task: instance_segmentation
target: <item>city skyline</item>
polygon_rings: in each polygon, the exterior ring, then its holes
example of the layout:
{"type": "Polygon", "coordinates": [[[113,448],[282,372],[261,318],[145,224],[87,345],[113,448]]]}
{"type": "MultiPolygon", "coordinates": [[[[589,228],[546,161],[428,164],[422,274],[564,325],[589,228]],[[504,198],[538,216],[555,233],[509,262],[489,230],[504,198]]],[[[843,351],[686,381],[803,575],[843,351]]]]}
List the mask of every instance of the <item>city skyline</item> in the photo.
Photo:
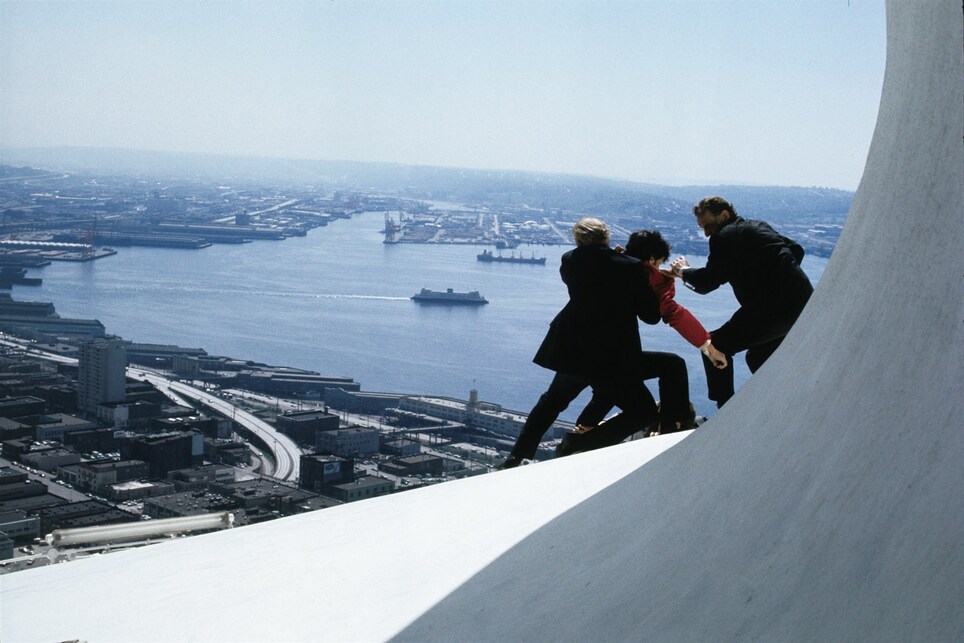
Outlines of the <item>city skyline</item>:
{"type": "Polygon", "coordinates": [[[646,182],[773,184],[856,188],[872,135],[883,77],[885,25],[882,1],[860,0],[799,3],[728,2],[556,3],[475,2],[177,3],[141,2],[26,2],[0,1],[0,142],[5,147],[93,146],[284,158],[303,158],[569,173],[646,182]]]}

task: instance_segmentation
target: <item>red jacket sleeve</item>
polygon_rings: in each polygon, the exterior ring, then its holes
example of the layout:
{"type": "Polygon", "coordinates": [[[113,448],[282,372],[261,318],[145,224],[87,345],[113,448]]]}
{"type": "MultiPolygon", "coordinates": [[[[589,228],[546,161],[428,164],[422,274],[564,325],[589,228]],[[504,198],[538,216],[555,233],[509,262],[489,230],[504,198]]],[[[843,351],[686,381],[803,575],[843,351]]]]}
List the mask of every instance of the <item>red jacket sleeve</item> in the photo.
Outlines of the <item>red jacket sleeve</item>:
{"type": "Polygon", "coordinates": [[[696,347],[700,347],[711,337],[699,321],[684,307],[675,301],[675,280],[652,269],[648,271],[650,284],[659,299],[659,311],[663,321],[676,330],[683,338],[696,347]]]}

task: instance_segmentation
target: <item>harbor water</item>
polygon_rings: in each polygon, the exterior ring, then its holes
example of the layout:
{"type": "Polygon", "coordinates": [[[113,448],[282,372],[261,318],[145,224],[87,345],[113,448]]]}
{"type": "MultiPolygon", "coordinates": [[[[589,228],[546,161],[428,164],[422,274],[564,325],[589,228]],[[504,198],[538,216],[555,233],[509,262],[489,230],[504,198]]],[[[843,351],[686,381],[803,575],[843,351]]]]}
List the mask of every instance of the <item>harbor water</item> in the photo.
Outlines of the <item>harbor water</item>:
{"type": "MultiPolygon", "coordinates": [[[[235,245],[216,245],[200,250],[119,247],[116,255],[86,263],[56,262],[27,274],[44,278],[41,287],[14,286],[13,297],[22,301],[51,301],[60,316],[101,320],[107,332],[135,342],[170,344],[203,349],[212,354],[313,370],[325,375],[353,377],[363,390],[449,396],[467,400],[470,389],[478,389],[480,399],[527,413],[551,378],[551,373],[530,362],[552,318],[568,299],[558,275],[559,257],[569,246],[520,247],[515,253],[548,257],[545,265],[477,262],[482,246],[382,244],[383,214],[365,213],[284,241],[264,241],[235,245]],[[490,303],[483,306],[425,306],[409,299],[421,289],[479,291],[490,303]]],[[[707,399],[699,353],[667,325],[641,326],[644,349],[681,353],[688,361],[693,402],[701,414],[708,415],[715,409],[707,399]]],[[[737,306],[728,286],[702,297],[679,285],[677,298],[711,330],[724,322],[737,306]]],[[[808,256],[803,266],[816,284],[827,260],[808,256]]],[[[583,395],[562,417],[572,421],[589,396],[583,395]]],[[[741,384],[748,376],[741,356],[737,358],[737,381],[741,384]]],[[[702,265],[704,258],[690,257],[692,265],[702,265]]]]}

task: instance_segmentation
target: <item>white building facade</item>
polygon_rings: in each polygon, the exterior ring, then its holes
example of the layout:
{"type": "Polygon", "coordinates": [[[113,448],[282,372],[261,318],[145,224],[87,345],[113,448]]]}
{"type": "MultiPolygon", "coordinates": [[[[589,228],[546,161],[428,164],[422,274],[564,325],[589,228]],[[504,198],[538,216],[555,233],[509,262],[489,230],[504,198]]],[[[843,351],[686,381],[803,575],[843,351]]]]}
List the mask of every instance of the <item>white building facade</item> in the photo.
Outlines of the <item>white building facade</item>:
{"type": "Polygon", "coordinates": [[[78,404],[81,409],[92,412],[96,412],[98,404],[109,402],[123,402],[126,394],[126,349],[122,342],[115,340],[97,340],[81,345],[79,363],[78,390],[78,404]]]}

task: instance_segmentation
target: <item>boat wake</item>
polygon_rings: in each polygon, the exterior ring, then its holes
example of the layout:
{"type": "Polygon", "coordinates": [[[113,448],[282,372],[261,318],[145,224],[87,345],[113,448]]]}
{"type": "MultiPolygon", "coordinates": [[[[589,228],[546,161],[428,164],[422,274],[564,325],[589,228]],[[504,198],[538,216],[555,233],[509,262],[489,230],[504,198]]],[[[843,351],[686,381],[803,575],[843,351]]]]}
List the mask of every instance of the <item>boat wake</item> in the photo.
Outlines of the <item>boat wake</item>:
{"type": "MultiPolygon", "coordinates": [[[[286,291],[254,290],[239,288],[196,287],[188,287],[180,285],[153,286],[150,290],[155,291],[197,294],[203,295],[205,294],[234,295],[254,297],[267,297],[309,299],[337,299],[360,300],[393,301],[409,301],[411,297],[405,296],[371,295],[365,294],[341,293],[327,293],[286,291]]],[[[131,287],[117,286],[114,290],[125,290],[138,291],[147,290],[140,286],[132,285],[131,287]]]]}
{"type": "MultiPolygon", "coordinates": [[[[410,297],[356,294],[330,293],[281,292],[269,291],[237,291],[240,294],[269,297],[277,297],[306,299],[325,299],[348,300],[403,301],[408,301],[410,297]]],[[[228,293],[233,292],[228,290],[221,290],[220,293],[228,293]]]]}
{"type": "Polygon", "coordinates": [[[396,301],[409,301],[410,297],[383,296],[375,295],[345,294],[315,294],[310,296],[317,298],[332,299],[350,299],[373,300],[396,301]]]}

